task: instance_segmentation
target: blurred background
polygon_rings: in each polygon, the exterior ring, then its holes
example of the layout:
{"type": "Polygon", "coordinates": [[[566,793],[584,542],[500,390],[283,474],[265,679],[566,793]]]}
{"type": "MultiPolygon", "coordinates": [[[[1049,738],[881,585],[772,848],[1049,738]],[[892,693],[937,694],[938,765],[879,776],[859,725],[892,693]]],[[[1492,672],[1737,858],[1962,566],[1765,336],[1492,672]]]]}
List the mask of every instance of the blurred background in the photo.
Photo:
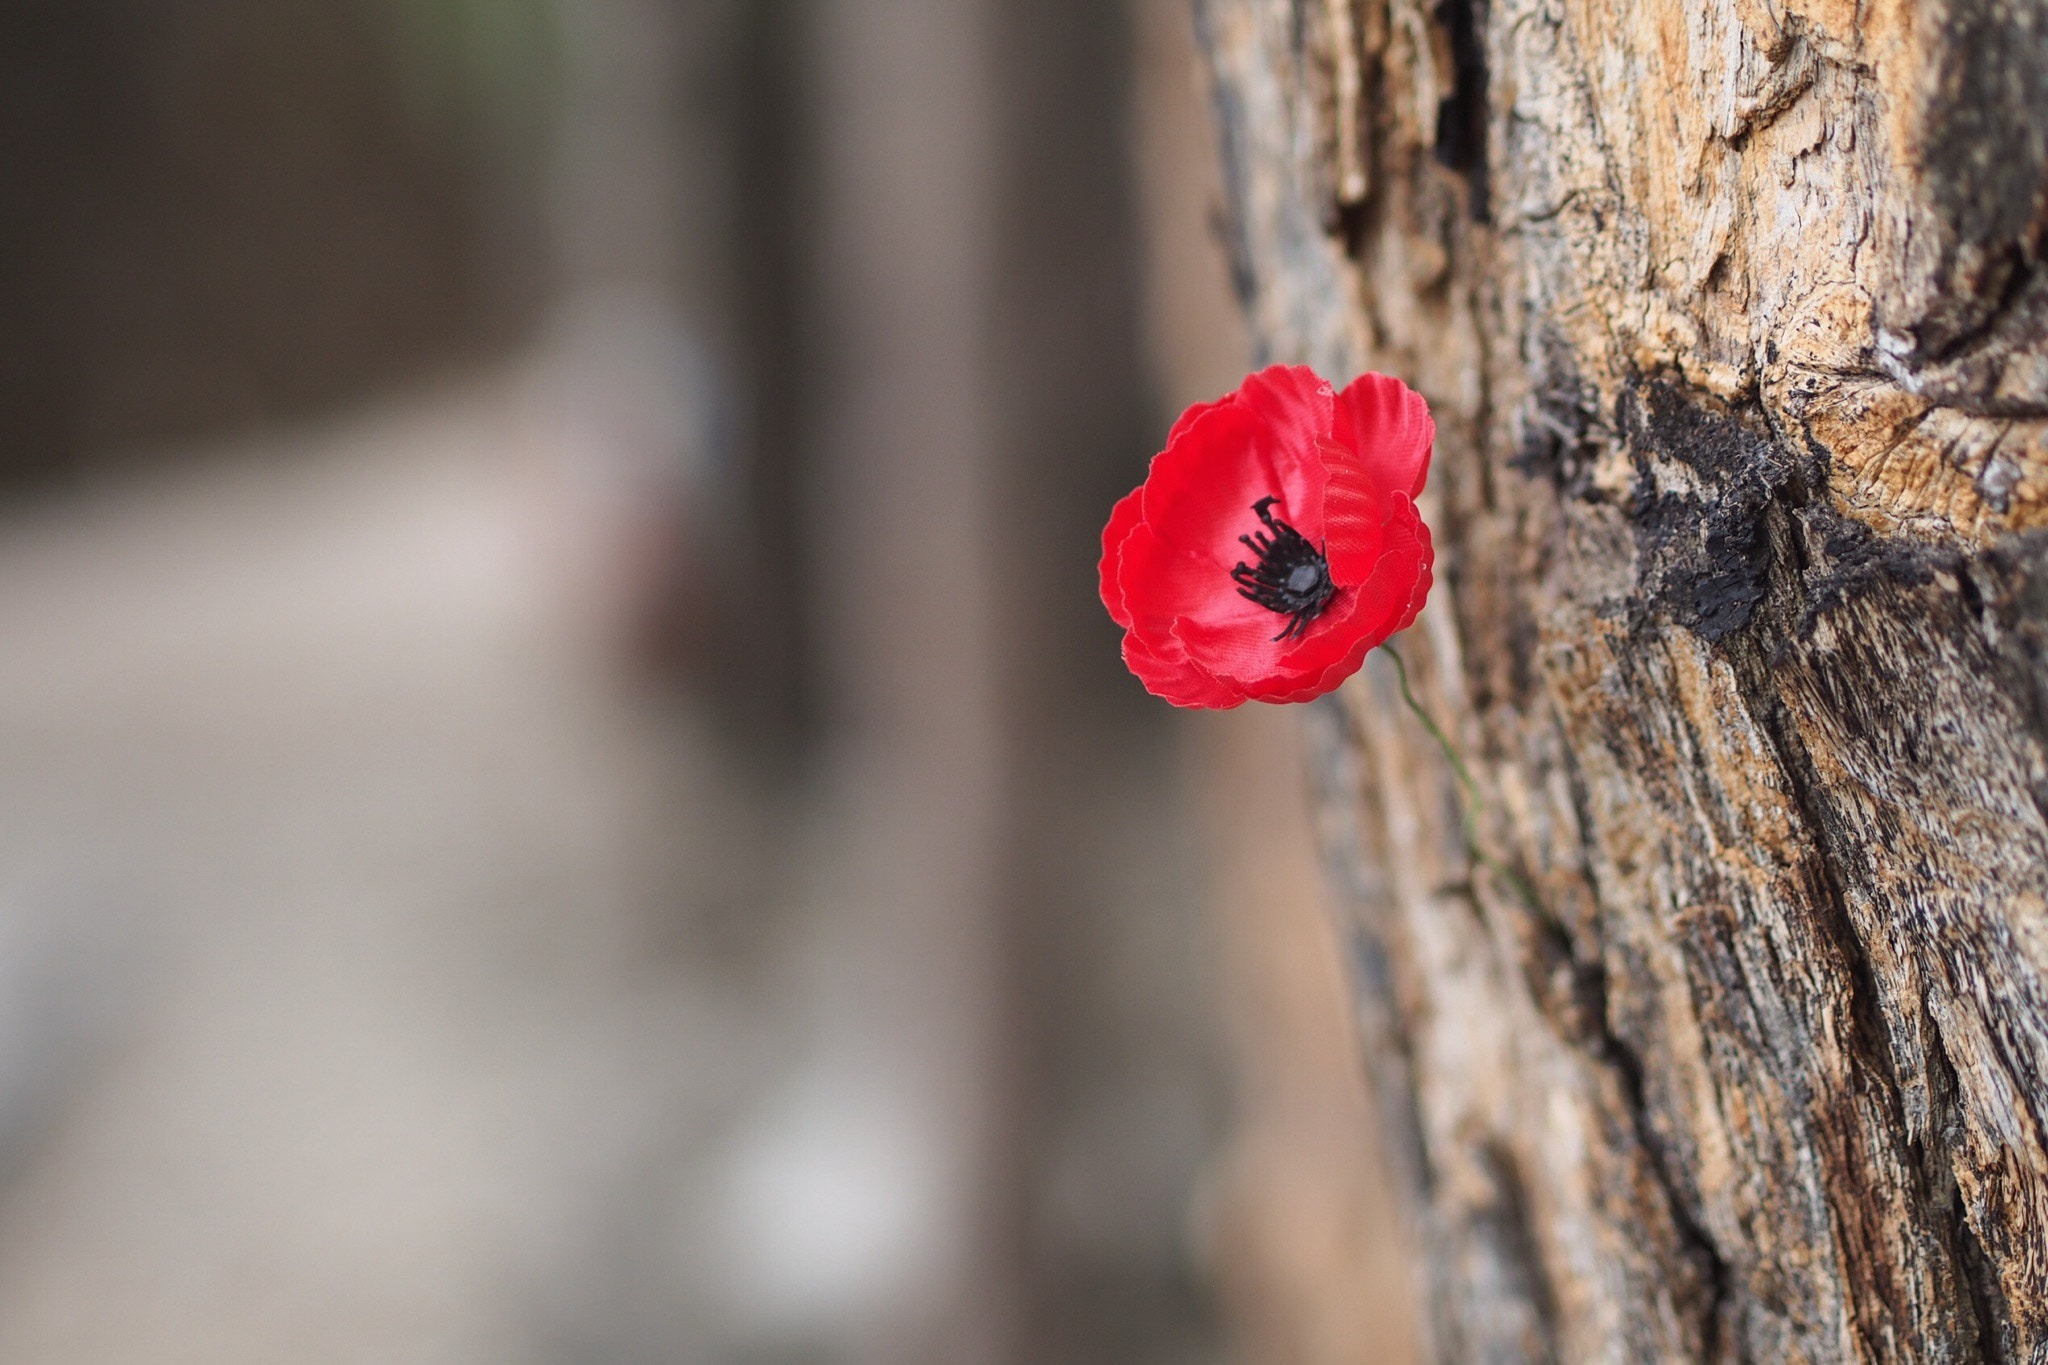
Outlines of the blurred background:
{"type": "Polygon", "coordinates": [[[12,0],[0,9],[0,1363],[638,1362],[1119,1365],[1407,1360],[1406,1265],[1390,1230],[1287,714],[1176,715],[1126,676],[1094,587],[1099,528],[1182,406],[1235,385],[1249,353],[1230,288],[1208,117],[1185,0],[12,0]]]}

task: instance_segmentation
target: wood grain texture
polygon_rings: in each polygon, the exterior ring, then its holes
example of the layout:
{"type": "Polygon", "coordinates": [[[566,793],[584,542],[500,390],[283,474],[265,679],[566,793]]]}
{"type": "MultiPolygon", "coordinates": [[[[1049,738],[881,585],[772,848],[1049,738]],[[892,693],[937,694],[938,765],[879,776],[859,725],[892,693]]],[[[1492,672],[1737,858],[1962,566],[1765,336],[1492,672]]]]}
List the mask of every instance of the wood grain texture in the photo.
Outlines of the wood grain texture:
{"type": "Polygon", "coordinates": [[[1374,1076],[1428,1266],[1430,1348],[1441,1361],[2048,1361],[2048,326],[2048,10],[2013,0],[1198,0],[1198,32],[1213,73],[1237,283],[1266,358],[1309,362],[1338,380],[1368,367],[1403,374],[1431,398],[1441,434],[1425,512],[1438,533],[1439,588],[1403,647],[1426,704],[1449,722],[1483,789],[1470,857],[1451,774],[1403,707],[1383,657],[1313,714],[1326,853],[1344,898],[1374,1076]]]}

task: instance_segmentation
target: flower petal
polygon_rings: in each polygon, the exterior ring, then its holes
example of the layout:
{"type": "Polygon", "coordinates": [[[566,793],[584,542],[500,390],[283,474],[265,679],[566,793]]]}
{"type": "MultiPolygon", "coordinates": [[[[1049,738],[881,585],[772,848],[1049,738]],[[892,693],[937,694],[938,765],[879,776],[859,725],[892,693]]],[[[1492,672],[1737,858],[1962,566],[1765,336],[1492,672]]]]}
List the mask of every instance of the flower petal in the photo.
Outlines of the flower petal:
{"type": "Polygon", "coordinates": [[[1320,445],[1333,434],[1336,396],[1330,385],[1308,367],[1274,365],[1248,377],[1239,391],[1242,402],[1264,428],[1265,440],[1255,445],[1254,456],[1265,461],[1273,485],[1266,490],[1280,499],[1278,513],[1314,542],[1323,539],[1323,486],[1326,476],[1320,445]]]}
{"type": "Polygon", "coordinates": [[[1228,572],[1211,558],[1168,543],[1149,520],[1139,524],[1124,541],[1116,573],[1123,592],[1122,605],[1126,627],[1150,636],[1164,635],[1179,617],[1227,610],[1227,602],[1240,600],[1228,572]]]}
{"type": "Polygon", "coordinates": [[[1358,646],[1357,605],[1355,594],[1345,594],[1334,602],[1330,611],[1311,626],[1306,637],[1270,647],[1281,652],[1264,660],[1250,650],[1235,655],[1236,668],[1227,666],[1220,660],[1211,660],[1205,650],[1214,646],[1213,638],[1194,634],[1184,622],[1176,630],[1189,644],[1190,652],[1217,674],[1222,682],[1257,700],[1277,700],[1306,686],[1358,646]]]}
{"type": "Polygon", "coordinates": [[[1360,669],[1366,656],[1382,642],[1360,635],[1347,652],[1302,686],[1286,694],[1261,698],[1268,702],[1285,703],[1311,700],[1334,690],[1360,669]]]}
{"type": "Polygon", "coordinates": [[[1127,665],[1148,691],[1177,706],[1207,709],[1232,709],[1247,700],[1244,694],[1227,687],[1190,660],[1177,641],[1170,637],[1158,648],[1132,632],[1126,635],[1123,644],[1123,656],[1127,665]]]}
{"type": "Polygon", "coordinates": [[[1321,539],[1325,473],[1319,442],[1327,436],[1335,396],[1309,369],[1272,366],[1249,379],[1234,401],[1219,402],[1177,425],[1166,449],[1154,458],[1147,478],[1145,519],[1170,544],[1210,558],[1226,571],[1247,555],[1237,538],[1261,528],[1250,508],[1264,497],[1278,498],[1278,514],[1313,540],[1321,539]]]}
{"type": "MultiPolygon", "coordinates": [[[[1365,468],[1347,451],[1330,442],[1323,446],[1328,477],[1325,493],[1324,537],[1323,544],[1333,581],[1341,588],[1356,586],[1369,578],[1380,558],[1388,504],[1382,487],[1374,482],[1365,468]]],[[[1406,501],[1404,493],[1393,495],[1406,501]]]]}
{"type": "Polygon", "coordinates": [[[1284,647],[1270,638],[1285,624],[1285,618],[1261,610],[1265,622],[1208,622],[1184,617],[1173,622],[1173,634],[1187,653],[1224,686],[1246,696],[1257,697],[1257,689],[1278,672],[1284,647]]]}
{"type": "Polygon", "coordinates": [[[1416,619],[1432,583],[1433,551],[1413,501],[1426,479],[1435,429],[1422,399],[1397,380],[1365,375],[1338,395],[1306,368],[1274,366],[1250,376],[1234,394],[1183,412],[1140,488],[1118,503],[1104,532],[1098,575],[1102,601],[1124,630],[1123,657],[1149,690],[1178,705],[1221,708],[1249,699],[1300,700],[1324,693],[1355,672],[1369,650],[1416,619]],[[1280,641],[1289,619],[1241,597],[1231,568],[1252,556],[1238,540],[1261,529],[1253,505],[1272,498],[1275,513],[1325,551],[1337,594],[1301,635],[1280,641]]]}
{"type": "Polygon", "coordinates": [[[1433,583],[1433,545],[1427,524],[1417,515],[1411,529],[1419,545],[1420,557],[1416,577],[1408,603],[1388,633],[1388,637],[1406,629],[1414,622],[1424,605],[1433,583]]]}
{"type": "Polygon", "coordinates": [[[1412,622],[1428,592],[1431,551],[1424,526],[1410,503],[1402,498],[1400,510],[1387,522],[1382,557],[1365,585],[1359,591],[1359,609],[1354,626],[1377,644],[1412,622]]]}
{"type": "Polygon", "coordinates": [[[1379,490],[1405,492],[1411,499],[1419,496],[1426,481],[1436,429],[1425,400],[1406,385],[1393,377],[1368,372],[1355,379],[1336,397],[1332,435],[1338,446],[1353,452],[1366,478],[1379,490]]]}
{"type": "Polygon", "coordinates": [[[1249,510],[1250,504],[1273,491],[1264,469],[1248,456],[1258,437],[1256,420],[1239,404],[1217,405],[1181,431],[1168,447],[1153,459],[1146,483],[1146,520],[1164,541],[1211,564],[1225,575],[1243,553],[1236,539],[1248,524],[1257,525],[1249,510]]]}
{"type": "Polygon", "coordinates": [[[1121,582],[1120,560],[1123,543],[1142,521],[1144,489],[1142,485],[1116,503],[1102,537],[1103,552],[1098,567],[1100,597],[1113,619],[1127,630],[1131,623],[1124,605],[1124,594],[1121,582]]]}
{"type": "Polygon", "coordinates": [[[1204,653],[1212,642],[1181,624],[1175,630],[1188,644],[1190,654],[1218,674],[1222,682],[1257,700],[1298,701],[1322,695],[1356,672],[1368,652],[1414,621],[1430,588],[1433,553],[1425,526],[1406,497],[1397,497],[1395,511],[1384,527],[1384,546],[1379,561],[1363,583],[1342,593],[1326,614],[1290,649],[1278,657],[1261,677],[1241,675],[1204,653]]]}
{"type": "Polygon", "coordinates": [[[1203,415],[1214,409],[1239,402],[1239,394],[1234,391],[1212,401],[1195,403],[1186,408],[1174,422],[1167,436],[1166,445],[1170,446],[1181,436],[1182,432],[1203,415]]]}
{"type": "Polygon", "coordinates": [[[1174,623],[1184,609],[1199,608],[1214,594],[1212,586],[1220,571],[1211,560],[1170,547],[1142,520],[1123,538],[1110,573],[1123,591],[1120,604],[1127,631],[1123,644],[1125,662],[1151,692],[1181,707],[1232,708],[1246,699],[1242,692],[1229,687],[1195,661],[1173,632],[1174,623]]]}

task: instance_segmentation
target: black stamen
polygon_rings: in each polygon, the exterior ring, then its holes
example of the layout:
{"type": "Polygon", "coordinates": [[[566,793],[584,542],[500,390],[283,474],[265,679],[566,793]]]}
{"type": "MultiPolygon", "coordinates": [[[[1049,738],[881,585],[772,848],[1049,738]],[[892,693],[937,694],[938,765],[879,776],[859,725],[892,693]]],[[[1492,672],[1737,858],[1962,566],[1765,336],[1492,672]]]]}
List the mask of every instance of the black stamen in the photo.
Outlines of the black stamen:
{"type": "Polygon", "coordinates": [[[1230,573],[1241,596],[1267,609],[1291,618],[1275,641],[1298,637],[1325,610],[1338,590],[1330,578],[1326,553],[1286,522],[1271,515],[1269,508],[1280,498],[1268,495],[1251,506],[1268,531],[1238,538],[1257,555],[1256,567],[1240,561],[1230,573]]]}

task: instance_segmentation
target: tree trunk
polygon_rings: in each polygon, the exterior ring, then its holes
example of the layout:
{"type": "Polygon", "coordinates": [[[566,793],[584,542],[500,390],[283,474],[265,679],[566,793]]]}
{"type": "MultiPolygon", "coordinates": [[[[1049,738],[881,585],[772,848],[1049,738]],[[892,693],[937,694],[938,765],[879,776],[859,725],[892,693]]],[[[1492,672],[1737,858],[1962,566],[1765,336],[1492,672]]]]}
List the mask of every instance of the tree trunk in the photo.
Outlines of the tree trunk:
{"type": "Polygon", "coordinates": [[[1310,714],[1329,860],[1346,905],[1359,1007],[1418,1247],[1431,1353],[1440,1361],[2048,1361],[2048,331],[2043,208],[2048,169],[2048,16],[2012,0],[1200,0],[1200,38],[1215,77],[1237,278],[1265,359],[1310,362],[1335,381],[1368,367],[1404,375],[1432,400],[1440,433],[1425,509],[1439,549],[1436,593],[1402,646],[1423,704],[1444,721],[1478,780],[1470,855],[1452,772],[1404,704],[1385,657],[1310,714]]]}

